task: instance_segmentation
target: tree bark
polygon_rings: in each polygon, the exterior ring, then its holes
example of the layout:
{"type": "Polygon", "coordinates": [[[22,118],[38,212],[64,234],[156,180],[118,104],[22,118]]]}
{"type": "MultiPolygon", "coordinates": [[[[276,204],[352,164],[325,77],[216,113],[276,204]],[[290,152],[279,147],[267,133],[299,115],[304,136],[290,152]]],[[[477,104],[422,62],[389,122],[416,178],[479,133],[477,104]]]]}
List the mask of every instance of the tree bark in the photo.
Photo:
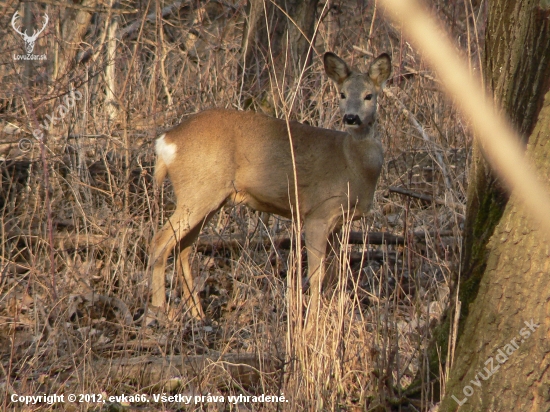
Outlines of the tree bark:
{"type": "Polygon", "coordinates": [[[270,67],[281,85],[285,74],[293,78],[297,77],[302,67],[310,65],[311,59],[311,53],[308,58],[308,51],[314,32],[316,12],[319,0],[249,0],[247,7],[247,21],[244,29],[241,49],[242,59],[242,65],[239,73],[242,78],[245,106],[250,106],[254,99],[259,100],[265,99],[265,93],[273,88],[270,82],[270,67]]]}
{"type": "MultiPolygon", "coordinates": [[[[464,280],[461,285],[462,317],[458,344],[444,400],[440,406],[440,411],[459,410],[548,410],[550,406],[550,378],[548,374],[550,347],[548,343],[550,287],[547,278],[550,268],[550,236],[540,231],[524,210],[520,200],[513,195],[509,201],[500,184],[482,158],[482,148],[478,147],[468,194],[468,208],[464,248],[463,272],[464,280]]],[[[485,51],[485,78],[496,100],[528,144],[527,155],[544,181],[550,181],[550,28],[549,22],[550,8],[543,9],[538,1],[496,0],[490,4],[485,51]]]]}
{"type": "MultiPolygon", "coordinates": [[[[548,52],[544,51],[548,33],[544,31],[545,19],[544,12],[537,10],[537,2],[532,0],[528,1],[498,0],[490,3],[486,33],[484,62],[484,75],[485,83],[492,92],[496,103],[509,118],[520,134],[526,139],[532,131],[536,122],[536,116],[540,109],[544,93],[539,93],[536,97],[532,91],[541,91],[547,78],[544,68],[548,61],[548,52]]],[[[494,174],[483,156],[483,149],[476,144],[474,148],[467,199],[467,211],[464,235],[462,271],[462,279],[477,285],[484,270],[487,258],[486,245],[502,215],[508,196],[499,180],[494,174]]]]}
{"type": "MultiPolygon", "coordinates": [[[[59,77],[67,75],[74,67],[77,54],[80,51],[81,43],[89,27],[93,13],[83,9],[66,8],[61,27],[61,37],[63,41],[63,46],[60,55],[59,67],[57,73],[59,77]]],[[[98,0],[83,0],[81,3],[82,6],[91,7],[95,7],[98,0]]]]}
{"type": "MultiPolygon", "coordinates": [[[[547,279],[550,269],[550,244],[547,233],[543,233],[525,212],[520,200],[512,196],[498,225],[488,245],[489,252],[485,272],[480,284],[477,298],[472,305],[458,346],[445,400],[440,411],[457,410],[459,403],[464,402],[463,410],[496,410],[547,411],[550,407],[550,344],[548,337],[550,326],[550,284],[547,279]],[[484,368],[490,370],[492,361],[494,373],[488,373],[484,368]],[[499,357],[499,349],[506,354],[499,357]]],[[[528,154],[536,166],[539,176],[550,183],[550,93],[546,93],[544,107],[539,116],[538,124],[530,139],[528,154]]]]}
{"type": "MultiPolygon", "coordinates": [[[[107,55],[107,64],[105,68],[105,109],[108,121],[112,122],[116,119],[118,110],[117,109],[118,104],[116,100],[116,73],[117,41],[116,36],[118,28],[118,16],[116,15],[109,16],[110,20],[106,25],[107,35],[107,47],[106,51],[107,55]]],[[[113,7],[116,1],[112,0],[110,6],[113,7]]]]}

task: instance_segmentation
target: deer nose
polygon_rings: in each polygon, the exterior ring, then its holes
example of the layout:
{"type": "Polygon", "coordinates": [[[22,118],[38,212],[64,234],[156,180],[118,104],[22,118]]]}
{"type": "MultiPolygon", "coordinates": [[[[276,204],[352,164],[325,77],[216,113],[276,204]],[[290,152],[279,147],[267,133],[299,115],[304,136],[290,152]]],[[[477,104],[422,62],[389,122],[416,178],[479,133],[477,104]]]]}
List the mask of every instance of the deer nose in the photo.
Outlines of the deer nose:
{"type": "Polygon", "coordinates": [[[344,124],[349,125],[360,125],[361,123],[361,121],[358,115],[346,114],[345,116],[344,114],[343,120],[344,124]]]}

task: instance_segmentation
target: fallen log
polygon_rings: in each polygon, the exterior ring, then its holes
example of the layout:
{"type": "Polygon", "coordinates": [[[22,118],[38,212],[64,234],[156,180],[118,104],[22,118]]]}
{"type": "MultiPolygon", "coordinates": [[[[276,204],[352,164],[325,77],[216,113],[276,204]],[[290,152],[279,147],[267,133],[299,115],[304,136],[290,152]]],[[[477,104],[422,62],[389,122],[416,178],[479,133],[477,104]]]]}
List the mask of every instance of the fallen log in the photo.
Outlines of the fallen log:
{"type": "MultiPolygon", "coordinates": [[[[285,237],[273,240],[268,237],[262,241],[254,240],[245,241],[244,236],[237,236],[231,237],[211,235],[201,235],[197,243],[197,251],[204,253],[211,253],[214,251],[224,249],[234,251],[242,250],[245,244],[252,249],[260,247],[270,248],[274,245],[276,249],[290,250],[292,243],[291,237],[285,237]]],[[[348,244],[361,244],[380,245],[384,244],[393,245],[402,245],[406,242],[403,236],[396,235],[385,232],[368,232],[365,243],[365,236],[363,232],[353,231],[349,233],[348,244]]],[[[426,235],[422,232],[422,236],[426,235]]]]}
{"type": "Polygon", "coordinates": [[[164,389],[165,385],[177,378],[183,378],[182,382],[204,378],[218,386],[226,386],[232,379],[246,387],[253,386],[261,382],[262,374],[273,374],[280,370],[280,361],[269,359],[258,354],[244,353],[242,354],[184,355],[174,355],[163,357],[148,355],[129,358],[123,358],[101,359],[94,362],[94,369],[99,376],[107,376],[112,380],[118,382],[130,381],[138,384],[142,387],[152,387],[156,389],[164,389]]]}
{"type": "MultiPolygon", "coordinates": [[[[289,250],[292,245],[291,237],[283,237],[275,239],[266,238],[262,240],[254,239],[248,240],[244,236],[223,236],[207,234],[200,236],[196,244],[198,252],[210,254],[215,251],[226,250],[237,252],[242,250],[245,246],[251,249],[264,248],[269,251],[273,246],[277,249],[289,250]]],[[[109,234],[79,233],[64,231],[56,231],[53,235],[53,248],[58,249],[81,249],[91,247],[98,247],[117,248],[120,244],[116,238],[109,234]]],[[[347,237],[347,243],[355,245],[365,244],[372,245],[405,245],[405,237],[385,232],[368,232],[366,238],[363,232],[351,231],[347,237]]],[[[47,242],[47,236],[44,232],[35,230],[31,231],[14,229],[2,234],[6,240],[13,240],[24,237],[26,241],[34,242],[38,241],[47,242]]],[[[412,236],[418,241],[422,241],[427,237],[452,237],[455,233],[451,230],[428,232],[421,231],[413,232],[412,236]]]]}
{"type": "Polygon", "coordinates": [[[428,203],[433,203],[444,206],[455,208],[463,207],[463,205],[454,202],[438,199],[430,195],[415,192],[409,189],[393,186],[391,186],[387,189],[391,192],[396,193],[421,200],[428,203]]]}

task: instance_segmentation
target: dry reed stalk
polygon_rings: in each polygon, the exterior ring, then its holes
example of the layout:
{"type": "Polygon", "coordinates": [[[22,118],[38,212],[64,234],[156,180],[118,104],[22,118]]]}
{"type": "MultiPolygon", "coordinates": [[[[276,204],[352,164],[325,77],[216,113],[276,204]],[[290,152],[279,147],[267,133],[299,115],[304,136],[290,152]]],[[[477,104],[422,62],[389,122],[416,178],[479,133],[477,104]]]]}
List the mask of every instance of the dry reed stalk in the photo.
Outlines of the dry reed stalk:
{"type": "MultiPolygon", "coordinates": [[[[459,256],[460,233],[456,228],[463,218],[465,160],[455,153],[457,148],[469,149],[470,135],[415,51],[369,5],[361,17],[349,3],[328,11],[319,25],[315,47],[320,52],[331,49],[363,68],[362,54],[351,46],[377,53],[392,50],[392,44],[401,44],[401,57],[406,71],[394,93],[433,139],[427,146],[401,111],[383,98],[380,105],[380,123],[387,161],[369,222],[351,224],[342,231],[343,242],[358,231],[388,231],[404,240],[402,245],[352,245],[339,248],[333,265],[338,279],[325,289],[323,311],[316,334],[298,333],[302,314],[301,255],[265,246],[258,238],[258,216],[240,208],[222,211],[217,225],[205,227],[206,236],[239,239],[239,246],[230,250],[213,245],[209,251],[197,251],[191,261],[202,285],[201,299],[212,322],[204,325],[193,324],[182,310],[176,279],[169,279],[175,319],[156,318],[145,311],[148,296],[147,247],[154,231],[156,214],[163,220],[174,197],[168,185],[156,200],[151,190],[152,138],[187,115],[209,107],[235,107],[241,92],[236,68],[239,63],[241,8],[227,4],[205,4],[204,19],[197,21],[189,2],[183,2],[179,13],[166,14],[162,19],[148,19],[149,7],[136,16],[120,15],[121,27],[136,28],[134,35],[120,38],[115,73],[123,123],[110,125],[101,105],[106,81],[99,75],[108,63],[103,54],[71,73],[83,87],[83,100],[52,133],[61,137],[45,147],[50,176],[51,197],[48,202],[36,189],[42,183],[39,151],[3,153],[15,166],[1,166],[0,219],[1,225],[0,298],[0,375],[9,377],[0,389],[1,404],[8,405],[11,391],[32,396],[42,390],[116,394],[154,389],[120,374],[118,382],[97,374],[95,366],[150,357],[215,357],[214,366],[171,374],[161,385],[184,384],[174,391],[227,394],[281,393],[291,399],[287,405],[264,405],[264,410],[310,410],[318,408],[350,410],[396,404],[416,375],[427,377],[426,347],[434,323],[446,305],[451,271],[459,256]],[[255,358],[260,354],[270,361],[253,366],[259,371],[253,383],[239,382],[222,362],[234,355],[255,358]],[[450,198],[458,207],[423,202],[385,191],[388,186],[398,186],[437,199],[450,198]],[[451,186],[446,188],[439,169],[431,159],[436,150],[444,157],[451,186]],[[193,50],[181,50],[179,39],[186,39],[192,29],[195,37],[193,50]],[[51,294],[50,268],[54,262],[57,296],[51,294]],[[52,231],[47,231],[46,204],[52,204],[52,231]],[[272,359],[282,363],[282,369],[270,369],[272,359]],[[105,298],[91,298],[90,291],[105,298]],[[174,103],[167,108],[167,95],[174,103]]],[[[339,128],[335,94],[321,74],[321,62],[314,57],[311,76],[288,70],[287,82],[279,84],[278,114],[291,114],[303,122],[329,128],[339,128]]],[[[19,97],[0,95],[0,131],[7,120],[24,130],[28,121],[19,97]]],[[[276,218],[277,236],[300,239],[292,222],[276,218]]],[[[40,95],[52,96],[42,85],[28,91],[33,102],[41,101],[40,95]]],[[[428,410],[432,394],[426,384],[419,410],[428,410]]],[[[54,88],[58,96],[68,88],[69,79],[59,78],[54,88]]],[[[0,32],[17,49],[6,24],[0,32]]],[[[14,64],[0,65],[3,76],[14,64]]],[[[37,118],[49,113],[39,105],[37,118]]],[[[457,23],[455,36],[464,35],[457,23]]],[[[163,405],[169,410],[183,405],[163,405]]]]}

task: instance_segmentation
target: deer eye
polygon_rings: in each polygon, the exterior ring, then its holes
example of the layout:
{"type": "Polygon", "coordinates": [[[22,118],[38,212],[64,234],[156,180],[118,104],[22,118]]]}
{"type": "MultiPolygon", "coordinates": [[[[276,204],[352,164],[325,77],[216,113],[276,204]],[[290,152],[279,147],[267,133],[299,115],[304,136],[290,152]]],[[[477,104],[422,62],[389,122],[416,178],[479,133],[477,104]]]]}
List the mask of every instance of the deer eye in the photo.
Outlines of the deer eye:
{"type": "Polygon", "coordinates": [[[341,99],[345,99],[346,97],[347,96],[343,93],[340,93],[340,97],[341,99]]]}
{"type": "Polygon", "coordinates": [[[371,100],[373,96],[372,94],[368,94],[365,96],[365,100],[371,100]]]}

